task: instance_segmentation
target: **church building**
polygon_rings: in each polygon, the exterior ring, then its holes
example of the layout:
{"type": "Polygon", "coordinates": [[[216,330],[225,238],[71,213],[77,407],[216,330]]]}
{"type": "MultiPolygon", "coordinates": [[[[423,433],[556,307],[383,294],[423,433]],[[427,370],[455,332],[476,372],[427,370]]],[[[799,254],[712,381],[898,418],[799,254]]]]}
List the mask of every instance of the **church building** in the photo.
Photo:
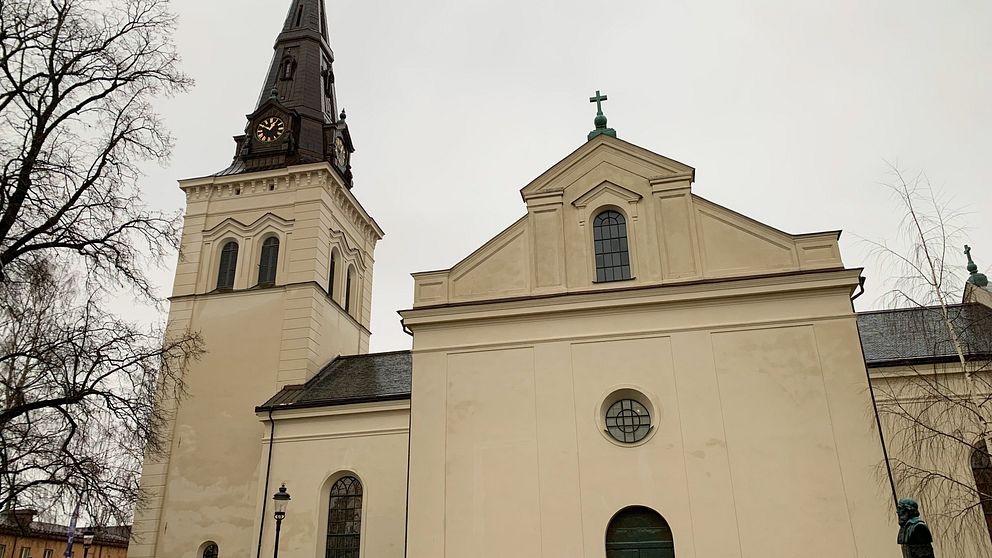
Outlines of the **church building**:
{"type": "Polygon", "coordinates": [[[280,558],[836,558],[894,558],[900,555],[891,493],[879,468],[884,461],[852,297],[862,270],[844,266],[835,231],[790,234],[707,200],[693,192],[694,168],[619,138],[600,109],[586,141],[520,189],[522,217],[449,269],[414,273],[412,305],[400,312],[413,350],[368,354],[375,247],[385,233],[359,202],[364,184],[353,184],[350,160],[355,147],[337,97],[324,0],[292,0],[260,98],[235,146],[233,164],[215,175],[179,181],[188,202],[169,320],[170,331],[200,331],[209,352],[188,371],[188,395],[173,408],[167,455],[147,457],[141,485],[149,498],[136,513],[130,558],[271,558],[278,531],[280,558]],[[283,488],[292,498],[278,528],[272,495],[283,488]]]}

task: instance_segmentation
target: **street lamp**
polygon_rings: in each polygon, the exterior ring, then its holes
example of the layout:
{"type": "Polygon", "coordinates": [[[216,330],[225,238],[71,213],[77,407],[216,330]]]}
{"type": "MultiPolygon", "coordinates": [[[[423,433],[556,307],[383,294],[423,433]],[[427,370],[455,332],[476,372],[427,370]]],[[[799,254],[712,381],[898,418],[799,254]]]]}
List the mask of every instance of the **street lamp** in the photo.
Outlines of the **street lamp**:
{"type": "Polygon", "coordinates": [[[287,505],[291,499],[290,495],[287,491],[285,484],[283,483],[277,492],[273,496],[275,510],[274,515],[276,522],[275,545],[273,558],[278,558],[280,532],[281,528],[281,521],[285,518],[287,505]]]}
{"type": "Polygon", "coordinates": [[[95,537],[95,534],[91,528],[88,528],[84,533],[83,537],[83,541],[84,553],[83,557],[87,558],[88,553],[89,549],[93,542],[95,537]]]}

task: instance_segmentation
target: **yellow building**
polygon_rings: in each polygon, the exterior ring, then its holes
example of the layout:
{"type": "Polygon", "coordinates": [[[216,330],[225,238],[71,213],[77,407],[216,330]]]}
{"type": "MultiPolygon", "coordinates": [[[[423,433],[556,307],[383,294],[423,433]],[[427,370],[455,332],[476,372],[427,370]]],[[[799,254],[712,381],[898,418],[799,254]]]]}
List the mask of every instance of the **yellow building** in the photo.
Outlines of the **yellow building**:
{"type": "MultiPolygon", "coordinates": [[[[12,512],[0,512],[0,558],[64,558],[67,547],[69,527],[58,524],[35,521],[35,510],[19,510],[12,512]]],[[[105,558],[126,558],[128,550],[129,527],[108,527],[91,530],[86,528],[76,528],[71,556],[77,558],[105,558]],[[86,546],[86,535],[91,535],[90,545],[86,546]]]]}
{"type": "Polygon", "coordinates": [[[216,175],[179,182],[188,202],[169,328],[200,330],[210,351],[188,374],[189,396],[174,410],[169,454],[146,459],[142,484],[151,499],[136,515],[129,557],[192,558],[271,556],[276,532],[271,495],[284,483],[293,499],[278,544],[282,558],[604,558],[899,557],[891,493],[878,469],[883,460],[852,298],[861,270],[844,267],[837,242],[839,231],[789,235],[694,194],[694,168],[617,138],[600,110],[587,141],[521,189],[523,217],[450,269],[416,274],[412,307],[400,313],[413,338],[413,350],[367,355],[375,245],[384,234],[353,193],[349,158],[354,150],[344,114],[338,112],[323,0],[292,0],[260,101],[237,142],[234,163],[216,175]]]}

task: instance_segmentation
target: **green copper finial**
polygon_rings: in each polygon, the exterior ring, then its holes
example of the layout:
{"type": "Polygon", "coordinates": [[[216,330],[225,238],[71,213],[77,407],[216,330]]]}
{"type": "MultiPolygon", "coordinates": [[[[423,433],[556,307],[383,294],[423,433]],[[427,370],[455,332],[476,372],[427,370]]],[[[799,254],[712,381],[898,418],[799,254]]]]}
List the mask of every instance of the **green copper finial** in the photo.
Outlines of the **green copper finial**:
{"type": "Polygon", "coordinates": [[[590,102],[596,103],[597,107],[597,114],[594,120],[595,129],[588,134],[588,141],[599,135],[607,135],[613,137],[617,137],[616,130],[607,127],[607,118],[602,110],[602,102],[608,100],[608,97],[597,90],[595,96],[590,98],[590,102]]]}
{"type": "Polygon", "coordinates": [[[965,244],[965,253],[968,259],[967,269],[971,275],[967,281],[979,287],[986,287],[990,284],[987,276],[978,272],[978,267],[973,260],[971,254],[971,247],[965,244]]]}

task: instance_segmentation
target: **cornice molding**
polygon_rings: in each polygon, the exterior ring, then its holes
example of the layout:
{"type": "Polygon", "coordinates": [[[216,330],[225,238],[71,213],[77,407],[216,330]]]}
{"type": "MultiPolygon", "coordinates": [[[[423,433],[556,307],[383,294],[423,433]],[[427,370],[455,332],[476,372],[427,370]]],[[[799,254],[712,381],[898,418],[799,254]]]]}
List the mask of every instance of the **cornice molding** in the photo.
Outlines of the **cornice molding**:
{"type": "Polygon", "coordinates": [[[620,289],[579,291],[497,300],[488,300],[423,307],[400,311],[405,326],[409,327],[484,319],[516,318],[522,316],[664,304],[674,304],[739,297],[772,295],[829,289],[853,290],[857,285],[862,269],[834,269],[805,272],[795,272],[738,278],[699,280],[663,285],[646,285],[620,289]]]}
{"type": "MultiPolygon", "coordinates": [[[[409,411],[412,401],[408,398],[400,399],[320,406],[300,407],[289,406],[285,409],[272,408],[272,419],[276,421],[324,417],[342,416],[351,417],[356,415],[365,414],[409,411]]],[[[259,408],[256,412],[256,416],[263,422],[269,422],[268,409],[259,408]]],[[[400,428],[395,430],[409,430],[400,428]]]]}
{"type": "Polygon", "coordinates": [[[348,216],[350,220],[358,225],[367,241],[374,243],[381,239],[385,233],[364,208],[352,192],[341,180],[328,162],[321,162],[247,173],[222,176],[212,176],[181,180],[178,185],[187,195],[187,204],[202,201],[276,194],[311,187],[319,187],[328,192],[335,205],[348,216]]]}

